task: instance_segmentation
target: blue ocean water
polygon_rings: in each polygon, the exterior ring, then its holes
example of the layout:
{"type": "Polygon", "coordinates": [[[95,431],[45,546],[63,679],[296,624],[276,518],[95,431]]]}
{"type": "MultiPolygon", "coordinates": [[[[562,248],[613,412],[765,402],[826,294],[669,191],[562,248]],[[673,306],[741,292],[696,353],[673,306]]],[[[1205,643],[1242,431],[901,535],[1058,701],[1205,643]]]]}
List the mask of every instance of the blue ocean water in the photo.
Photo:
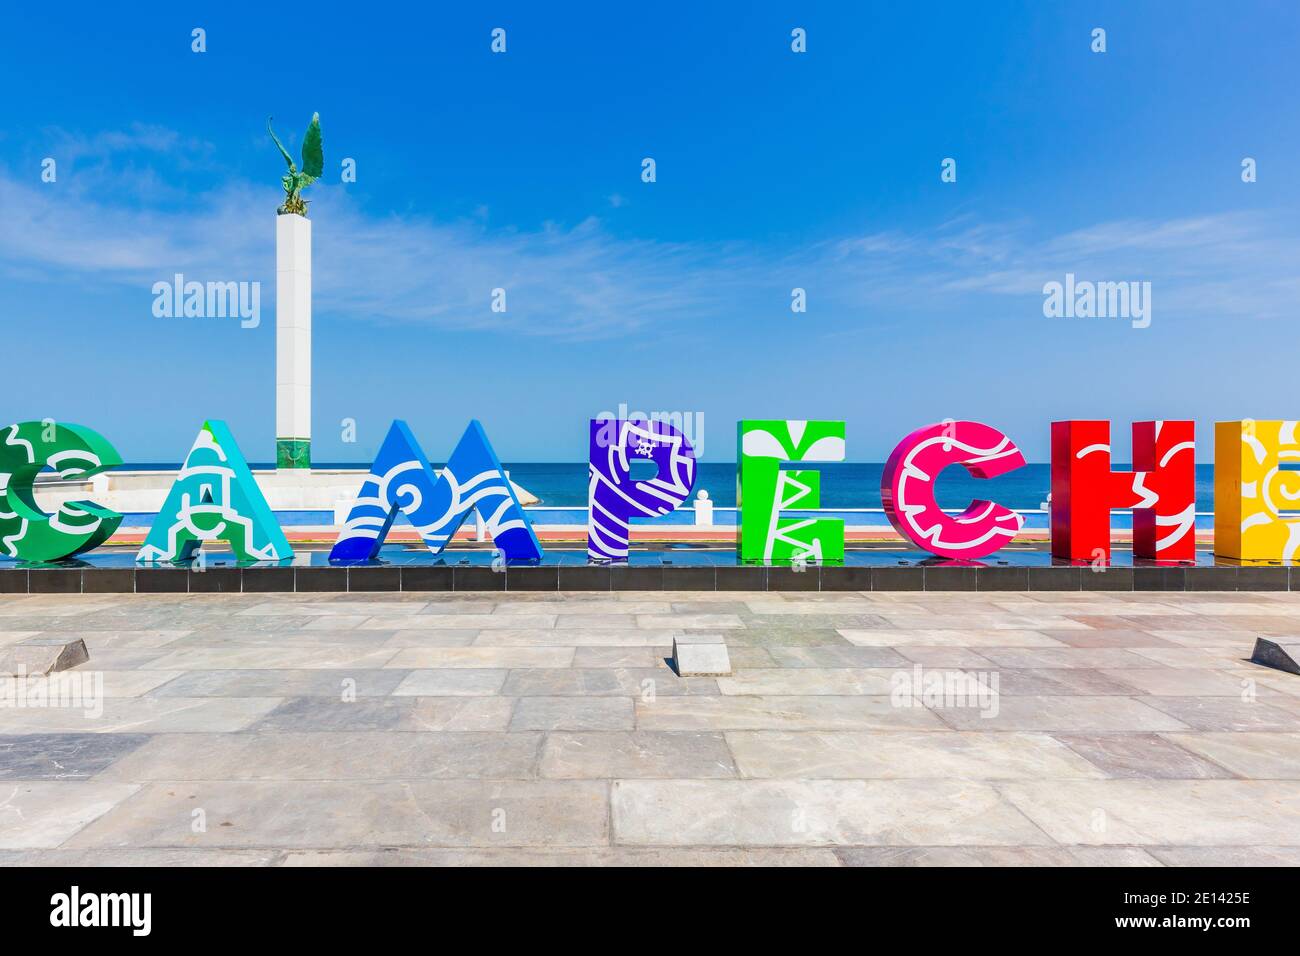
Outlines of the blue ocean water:
{"type": "MultiPolygon", "coordinates": [[[[940,507],[962,510],[975,498],[992,500],[1012,509],[1037,509],[1044,503],[1051,483],[1048,463],[1029,464],[997,479],[972,479],[962,467],[950,467],[942,473],[936,486],[940,507]]],[[[505,463],[513,481],[541,499],[543,507],[585,507],[587,503],[587,463],[505,463]]],[[[818,463],[815,468],[822,473],[822,508],[881,509],[880,484],[884,463],[818,463]]],[[[736,466],[731,463],[699,463],[696,490],[705,489],[717,507],[735,507],[736,466]]],[[[1197,511],[1213,511],[1213,465],[1197,465],[1197,511]]],[[[317,463],[317,467],[368,468],[370,463],[317,463]]],[[[132,469],[172,468],[176,465],[125,465],[132,469]]],[[[1114,464],[1116,471],[1132,467],[1125,464],[1114,464]]],[[[254,464],[253,468],[270,468],[272,464],[254,464]]]]}
{"type": "MultiPolygon", "coordinates": [[[[1043,505],[1052,482],[1048,464],[1030,464],[995,479],[973,479],[964,468],[948,468],[939,478],[939,506],[948,509],[964,509],[974,498],[986,498],[1010,509],[1034,509],[1043,505]]],[[[543,507],[586,507],[586,462],[518,462],[504,464],[513,482],[542,499],[543,507]]],[[[880,476],[885,464],[877,462],[816,463],[816,470],[822,472],[822,508],[827,509],[880,509],[880,476]]],[[[736,507],[736,465],[723,462],[700,462],[694,490],[704,489],[717,507],[736,507]]],[[[1196,464],[1196,511],[1214,510],[1214,465],[1196,464]]],[[[370,468],[369,463],[317,462],[319,468],[370,468]]],[[[126,468],[165,468],[159,464],[127,464],[126,468]]],[[[1113,464],[1117,472],[1132,467],[1127,464],[1113,464]]],[[[252,468],[271,468],[274,464],[253,464],[252,468]]]]}
{"type": "MultiPolygon", "coordinates": [[[[941,507],[962,509],[976,498],[992,500],[1012,509],[1035,509],[1042,505],[1050,488],[1050,466],[1043,463],[1028,465],[1000,477],[989,479],[974,479],[962,467],[949,467],[937,481],[937,497],[941,507]]],[[[587,497],[587,473],[585,463],[521,463],[505,465],[513,481],[541,499],[544,506],[585,506],[587,497]]],[[[818,463],[815,467],[821,474],[823,508],[878,509],[882,507],[880,492],[883,463],[818,463]]],[[[695,490],[705,489],[717,507],[735,507],[736,465],[729,463],[699,463],[695,490]]],[[[1211,511],[1213,507],[1213,465],[1197,465],[1197,511],[1211,511]]],[[[1115,464],[1115,470],[1129,469],[1129,465],[1115,464]]]]}

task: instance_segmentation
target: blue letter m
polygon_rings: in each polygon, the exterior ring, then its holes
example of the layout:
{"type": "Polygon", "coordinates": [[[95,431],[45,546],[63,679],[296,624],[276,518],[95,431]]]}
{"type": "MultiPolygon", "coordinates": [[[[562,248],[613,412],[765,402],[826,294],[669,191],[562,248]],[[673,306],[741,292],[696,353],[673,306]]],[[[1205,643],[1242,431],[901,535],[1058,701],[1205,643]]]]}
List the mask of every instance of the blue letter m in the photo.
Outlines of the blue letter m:
{"type": "Polygon", "coordinates": [[[395,419],[330,555],[330,562],[348,563],[369,561],[377,555],[399,510],[404,513],[434,555],[442,552],[472,509],[482,514],[494,541],[508,561],[540,560],[543,551],[478,420],[471,421],[440,476],[436,475],[405,422],[395,419]]]}

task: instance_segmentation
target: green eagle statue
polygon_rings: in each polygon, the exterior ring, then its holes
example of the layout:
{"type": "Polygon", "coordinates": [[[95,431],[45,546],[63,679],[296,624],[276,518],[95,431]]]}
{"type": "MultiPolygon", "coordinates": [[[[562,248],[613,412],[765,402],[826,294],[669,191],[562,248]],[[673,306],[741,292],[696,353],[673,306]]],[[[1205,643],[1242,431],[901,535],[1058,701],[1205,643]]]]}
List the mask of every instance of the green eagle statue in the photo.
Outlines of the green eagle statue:
{"type": "Polygon", "coordinates": [[[271,129],[272,118],[268,116],[268,131],[287,164],[289,172],[281,179],[286,194],[286,200],[277,210],[279,215],[294,214],[306,216],[308,202],[301,197],[301,191],[319,178],[323,171],[323,153],[319,114],[315,112],[303,140],[301,153],[302,169],[298,169],[290,155],[271,129]]]}

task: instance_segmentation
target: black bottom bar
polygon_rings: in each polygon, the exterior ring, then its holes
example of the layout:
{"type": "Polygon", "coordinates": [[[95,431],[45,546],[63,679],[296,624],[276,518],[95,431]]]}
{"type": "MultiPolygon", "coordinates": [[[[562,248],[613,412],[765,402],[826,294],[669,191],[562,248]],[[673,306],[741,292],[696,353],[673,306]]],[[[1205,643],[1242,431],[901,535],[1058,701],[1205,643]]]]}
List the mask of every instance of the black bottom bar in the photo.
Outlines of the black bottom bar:
{"type": "MultiPolygon", "coordinates": [[[[633,873],[626,870],[612,881],[598,869],[548,875],[459,868],[444,875],[381,868],[360,870],[282,869],[71,869],[1,870],[6,940],[12,944],[36,935],[55,940],[76,933],[83,941],[131,940],[145,928],[143,896],[117,902],[120,926],[67,926],[74,889],[83,914],[89,897],[100,894],[148,894],[148,938],[166,942],[202,941],[206,948],[256,940],[259,949],[282,942],[296,945],[391,940],[391,946],[426,946],[443,934],[465,933],[451,914],[491,915],[500,906],[506,931],[539,943],[577,936],[612,942],[648,928],[660,936],[709,929],[727,941],[713,944],[733,950],[737,942],[779,930],[788,934],[848,933],[865,940],[893,938],[911,950],[932,940],[941,947],[1001,946],[1032,931],[1051,948],[1058,941],[1123,940],[1182,945],[1194,938],[1209,941],[1222,953],[1237,942],[1292,934],[1295,878],[1289,870],[894,869],[784,872],[741,870],[720,876],[697,869],[633,873]],[[736,890],[782,901],[768,920],[738,919],[736,890]]],[[[503,919],[495,919],[491,933],[499,946],[503,919]]]]}

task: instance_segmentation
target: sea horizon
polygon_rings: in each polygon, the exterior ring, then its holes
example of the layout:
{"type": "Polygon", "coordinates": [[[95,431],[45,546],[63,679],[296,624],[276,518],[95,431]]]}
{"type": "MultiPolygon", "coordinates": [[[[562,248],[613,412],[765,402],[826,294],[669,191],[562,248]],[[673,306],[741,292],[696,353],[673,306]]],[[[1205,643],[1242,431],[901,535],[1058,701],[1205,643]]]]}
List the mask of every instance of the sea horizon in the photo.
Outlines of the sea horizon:
{"type": "MultiPolygon", "coordinates": [[[[974,479],[960,467],[947,468],[936,483],[938,502],[945,509],[962,509],[975,499],[992,500],[1016,510],[1039,509],[1046,500],[1050,487],[1050,463],[1035,462],[993,479],[974,479]]],[[[502,462],[512,481],[539,499],[539,505],[553,507],[585,507],[587,503],[587,462],[502,462]]],[[[880,483],[884,462],[819,462],[809,466],[821,474],[822,509],[881,509],[880,483]]],[[[699,462],[692,502],[702,489],[718,508],[735,507],[736,462],[699,462]]],[[[1213,511],[1213,464],[1196,464],[1196,505],[1199,512],[1213,511]]],[[[124,463],[119,470],[166,471],[179,469],[179,463],[124,463]]],[[[314,462],[313,469],[370,469],[370,461],[353,463],[314,462]]],[[[249,462],[253,470],[274,469],[274,462],[249,462]]],[[[1112,465],[1115,471],[1132,469],[1126,462],[1112,465]]],[[[437,469],[446,463],[430,462],[437,469]]]]}

